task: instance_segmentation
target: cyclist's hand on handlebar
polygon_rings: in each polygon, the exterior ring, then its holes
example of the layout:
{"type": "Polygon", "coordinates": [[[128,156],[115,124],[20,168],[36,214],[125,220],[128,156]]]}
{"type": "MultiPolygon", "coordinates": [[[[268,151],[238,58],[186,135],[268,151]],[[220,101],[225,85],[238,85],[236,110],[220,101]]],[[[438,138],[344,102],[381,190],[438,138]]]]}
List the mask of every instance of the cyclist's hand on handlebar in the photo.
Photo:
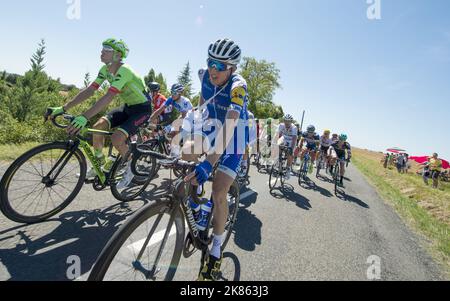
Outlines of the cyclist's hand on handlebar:
{"type": "Polygon", "coordinates": [[[82,115],[80,115],[74,119],[67,129],[67,133],[72,136],[74,136],[76,135],[87,126],[88,121],[86,117],[82,115]]]}
{"type": "Polygon", "coordinates": [[[198,165],[192,173],[185,177],[185,182],[190,182],[192,185],[196,186],[200,186],[204,184],[208,179],[210,175],[212,172],[213,167],[212,166],[208,161],[204,161],[198,165]]]}
{"type": "Polygon", "coordinates": [[[65,112],[64,107],[60,106],[62,107],[51,107],[47,108],[47,110],[44,116],[45,120],[47,120],[54,117],[58,115],[64,114],[65,112]]]}

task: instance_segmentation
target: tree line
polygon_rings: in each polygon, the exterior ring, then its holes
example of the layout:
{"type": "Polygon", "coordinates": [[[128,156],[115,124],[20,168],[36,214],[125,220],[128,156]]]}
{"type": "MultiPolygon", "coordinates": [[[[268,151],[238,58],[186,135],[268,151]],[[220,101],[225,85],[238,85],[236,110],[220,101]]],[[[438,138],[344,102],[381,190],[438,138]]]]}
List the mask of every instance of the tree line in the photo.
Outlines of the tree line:
{"type": "MultiPolygon", "coordinates": [[[[0,72],[0,144],[16,144],[28,142],[42,142],[65,138],[65,133],[49,124],[44,122],[43,115],[47,107],[62,105],[79,93],[80,89],[74,85],[63,85],[59,79],[52,79],[45,71],[45,63],[46,47],[45,40],[41,40],[35,52],[30,59],[30,69],[23,75],[11,74],[4,71],[0,72]]],[[[273,98],[276,90],[280,88],[280,72],[274,63],[249,57],[244,57],[237,71],[247,80],[250,101],[249,110],[253,112],[256,118],[265,119],[270,118],[279,119],[284,115],[282,107],[275,104],[273,98]]],[[[188,61],[178,76],[177,81],[185,86],[184,96],[192,100],[193,105],[197,105],[200,98],[200,91],[194,91],[191,66],[188,61]]],[[[152,68],[144,78],[146,84],[154,81],[160,83],[162,95],[169,96],[170,86],[162,73],[156,71],[152,68]]],[[[109,84],[105,83],[90,99],[81,105],[71,110],[71,114],[81,114],[94,104],[107,90],[109,84]]],[[[106,110],[94,118],[100,118],[107,110],[120,106],[120,99],[115,99],[106,110]]],[[[85,73],[84,78],[84,88],[90,85],[92,79],[90,73],[85,73]]]]}

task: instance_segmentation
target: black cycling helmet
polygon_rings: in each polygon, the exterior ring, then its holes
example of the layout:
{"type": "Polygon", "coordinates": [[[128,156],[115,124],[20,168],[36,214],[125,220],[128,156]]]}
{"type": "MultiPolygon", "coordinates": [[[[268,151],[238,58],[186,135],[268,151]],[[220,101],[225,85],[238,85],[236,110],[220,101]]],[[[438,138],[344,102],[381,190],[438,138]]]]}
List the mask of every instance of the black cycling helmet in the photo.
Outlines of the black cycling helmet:
{"type": "Polygon", "coordinates": [[[148,86],[151,92],[159,92],[161,87],[160,88],[160,84],[156,82],[150,82],[148,86]]]}

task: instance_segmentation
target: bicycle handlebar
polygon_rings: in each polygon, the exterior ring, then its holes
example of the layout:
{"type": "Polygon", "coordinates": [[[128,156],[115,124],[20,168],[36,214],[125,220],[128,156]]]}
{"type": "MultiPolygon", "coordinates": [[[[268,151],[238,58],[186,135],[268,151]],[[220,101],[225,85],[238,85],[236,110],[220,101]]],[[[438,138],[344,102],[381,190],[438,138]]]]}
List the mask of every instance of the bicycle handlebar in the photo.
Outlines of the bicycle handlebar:
{"type": "Polygon", "coordinates": [[[76,118],[72,115],[71,115],[63,113],[53,116],[51,116],[52,110],[48,109],[47,110],[44,116],[46,122],[50,116],[51,117],[50,120],[54,126],[63,129],[65,129],[69,126],[58,123],[56,119],[59,117],[63,117],[66,120],[70,122],[71,122],[76,118]]]}
{"type": "MultiPolygon", "coordinates": [[[[134,141],[130,146],[130,150],[133,155],[131,165],[131,169],[133,173],[138,176],[149,176],[149,174],[143,174],[136,169],[136,164],[138,160],[142,155],[149,156],[153,157],[159,160],[166,160],[165,165],[169,165],[173,168],[177,167],[186,168],[190,171],[193,171],[197,165],[197,164],[193,162],[189,162],[150,150],[148,145],[144,144],[137,145],[134,141]]],[[[194,202],[200,205],[206,204],[209,200],[202,202],[199,198],[197,194],[197,190],[198,186],[196,186],[189,184],[190,189],[187,193],[185,185],[179,185],[182,183],[187,184],[184,179],[180,179],[180,183],[176,186],[177,192],[180,197],[187,196],[185,195],[190,194],[194,202]]]]}

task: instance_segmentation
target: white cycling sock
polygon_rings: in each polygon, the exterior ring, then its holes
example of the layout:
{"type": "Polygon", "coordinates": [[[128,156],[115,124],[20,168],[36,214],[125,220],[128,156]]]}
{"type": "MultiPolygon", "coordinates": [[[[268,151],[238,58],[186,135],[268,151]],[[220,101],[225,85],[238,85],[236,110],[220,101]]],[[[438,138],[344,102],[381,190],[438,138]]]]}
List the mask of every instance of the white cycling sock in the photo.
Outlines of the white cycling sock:
{"type": "Polygon", "coordinates": [[[214,256],[215,258],[220,259],[221,255],[221,249],[225,236],[225,234],[219,235],[215,235],[214,233],[213,244],[210,253],[210,255],[214,256]]]}

